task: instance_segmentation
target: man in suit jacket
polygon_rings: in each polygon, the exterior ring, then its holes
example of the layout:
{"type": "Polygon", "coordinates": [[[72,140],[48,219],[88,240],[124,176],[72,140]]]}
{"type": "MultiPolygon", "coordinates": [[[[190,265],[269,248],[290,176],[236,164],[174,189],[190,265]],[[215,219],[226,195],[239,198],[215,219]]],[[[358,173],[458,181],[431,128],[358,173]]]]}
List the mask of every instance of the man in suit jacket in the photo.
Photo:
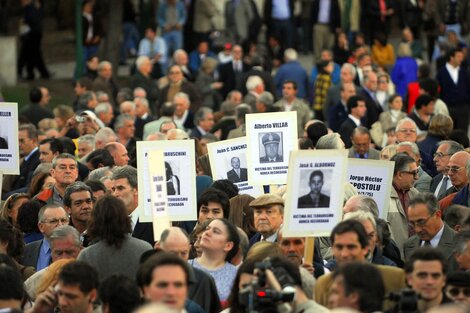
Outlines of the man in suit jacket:
{"type": "Polygon", "coordinates": [[[248,180],[247,175],[247,169],[245,168],[240,168],[240,161],[239,157],[232,157],[231,162],[232,169],[228,172],[227,173],[227,179],[234,183],[247,181],[248,180]]]}
{"type": "Polygon", "coordinates": [[[380,160],[380,153],[376,149],[370,148],[371,142],[371,136],[369,130],[362,126],[358,126],[360,127],[355,128],[351,137],[352,142],[352,146],[348,152],[348,158],[354,158],[369,159],[380,160]]]}
{"type": "Polygon", "coordinates": [[[365,101],[359,96],[351,96],[348,100],[347,105],[349,114],[347,119],[341,124],[339,131],[340,136],[344,143],[346,148],[350,148],[352,145],[351,137],[356,127],[361,126],[361,120],[366,114],[367,110],[365,101]]]}
{"type": "Polygon", "coordinates": [[[111,178],[113,185],[113,190],[112,195],[120,199],[125,203],[127,211],[131,220],[132,228],[132,236],[139,239],[146,241],[153,246],[155,242],[152,223],[143,223],[139,221],[138,211],[138,196],[137,173],[137,169],[131,166],[127,165],[114,170],[111,178]]]}
{"type": "Polygon", "coordinates": [[[253,208],[255,229],[258,232],[250,239],[249,244],[250,247],[259,241],[277,242],[278,238],[278,233],[283,222],[284,200],[279,196],[272,194],[263,194],[248,204],[253,208]],[[271,211],[268,216],[267,211],[271,211]]]}
{"type": "Polygon", "coordinates": [[[413,252],[418,248],[422,246],[427,246],[436,248],[441,251],[449,262],[449,267],[456,269],[453,260],[453,256],[456,243],[455,238],[456,232],[444,223],[441,217],[442,213],[439,208],[439,204],[435,196],[430,193],[420,193],[410,200],[408,211],[408,216],[409,224],[412,225],[416,234],[412,236],[405,242],[404,249],[404,254],[405,260],[409,260],[413,252]]]}
{"type": "Polygon", "coordinates": [[[235,90],[240,90],[243,73],[247,72],[251,67],[243,61],[243,52],[242,47],[238,45],[234,45],[232,49],[232,61],[220,65],[218,69],[219,77],[219,81],[223,83],[223,86],[221,90],[222,97],[225,99],[230,91],[235,90]]]}
{"type": "Polygon", "coordinates": [[[44,235],[44,239],[32,242],[26,245],[22,261],[22,265],[35,267],[36,271],[38,271],[48,266],[51,262],[51,253],[49,241],[50,236],[55,228],[59,227],[59,226],[68,224],[69,220],[66,211],[61,206],[54,204],[50,204],[42,207],[38,214],[38,225],[40,232],[44,235]]]}
{"type": "Polygon", "coordinates": [[[437,171],[440,173],[431,179],[430,191],[440,200],[446,192],[448,190],[453,187],[450,179],[446,169],[447,166],[451,157],[456,153],[463,150],[463,146],[456,142],[449,140],[441,141],[434,155],[434,161],[437,171]]]}
{"type": "Polygon", "coordinates": [[[323,111],[328,114],[326,114],[329,128],[331,128],[334,132],[338,132],[341,125],[348,117],[347,103],[350,97],[356,95],[356,88],[352,82],[347,82],[340,85],[340,98],[335,105],[331,106],[323,111]]]}
{"type": "Polygon", "coordinates": [[[260,163],[283,162],[283,155],[279,155],[279,144],[281,140],[281,137],[276,133],[266,133],[262,138],[262,143],[264,147],[265,155],[262,157],[260,157],[260,163]]]}
{"type": "Polygon", "coordinates": [[[135,113],[136,115],[134,124],[135,130],[134,136],[143,140],[145,140],[145,138],[143,138],[143,134],[144,126],[148,123],[154,120],[154,119],[149,113],[149,101],[145,98],[144,98],[139,97],[134,99],[135,105],[135,113]]]}
{"type": "Polygon", "coordinates": [[[372,125],[378,120],[379,116],[383,111],[382,107],[378,102],[376,96],[377,87],[378,81],[377,75],[374,71],[370,71],[364,76],[364,80],[361,93],[360,94],[365,101],[367,109],[366,122],[366,127],[370,129],[372,125]]]}
{"type": "Polygon", "coordinates": [[[330,204],[330,200],[329,196],[321,193],[322,185],[323,187],[324,179],[323,172],[319,170],[315,170],[310,174],[309,181],[310,193],[299,198],[298,201],[298,208],[328,208],[330,204]]]}
{"type": "MultiPolygon", "coordinates": [[[[336,261],[339,267],[344,264],[352,262],[367,262],[366,256],[369,254],[369,242],[366,230],[360,222],[351,218],[336,225],[331,234],[332,250],[336,261]],[[354,249],[345,249],[346,245],[348,247],[354,247],[354,249]]],[[[383,265],[374,265],[381,273],[383,280],[386,294],[398,291],[405,287],[405,272],[400,268],[383,265]]],[[[328,296],[329,298],[329,291],[333,283],[333,273],[328,273],[319,277],[315,286],[315,301],[320,304],[325,306],[329,305],[328,296]]],[[[391,308],[391,303],[385,301],[385,308],[391,308]]]]}
{"type": "Polygon", "coordinates": [[[29,96],[31,103],[25,107],[21,110],[19,115],[26,118],[26,119],[37,127],[39,121],[45,118],[54,118],[53,114],[49,108],[47,108],[50,99],[49,90],[44,87],[33,87],[30,92],[29,96]]]}
{"type": "Polygon", "coordinates": [[[37,130],[35,126],[31,124],[26,124],[20,126],[18,130],[19,149],[20,155],[24,158],[20,166],[20,174],[16,178],[11,186],[11,190],[14,190],[28,186],[31,180],[33,172],[40,163],[39,156],[38,142],[37,135],[37,130]]]}

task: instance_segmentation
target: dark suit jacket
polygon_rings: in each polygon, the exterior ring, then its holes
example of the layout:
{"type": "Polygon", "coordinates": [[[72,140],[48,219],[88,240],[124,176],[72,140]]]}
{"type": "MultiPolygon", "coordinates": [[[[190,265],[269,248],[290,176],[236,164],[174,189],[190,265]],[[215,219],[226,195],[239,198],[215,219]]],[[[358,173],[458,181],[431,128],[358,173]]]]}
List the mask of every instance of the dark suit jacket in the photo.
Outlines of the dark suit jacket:
{"type": "Polygon", "coordinates": [[[443,176],[442,172],[431,178],[430,192],[434,193],[435,192],[437,187],[439,183],[443,178],[443,176]]]}
{"type": "Polygon", "coordinates": [[[40,250],[41,247],[44,239],[42,240],[33,241],[25,246],[24,253],[22,261],[23,266],[31,266],[35,268],[36,268],[38,259],[39,258],[40,250]]]}
{"type": "Polygon", "coordinates": [[[39,121],[45,118],[54,118],[54,116],[52,112],[47,108],[42,107],[40,104],[34,103],[28,105],[24,108],[21,110],[19,115],[24,117],[26,118],[33,124],[37,127],[39,121]]]}
{"type": "MultiPolygon", "coordinates": [[[[440,240],[437,247],[445,256],[449,263],[448,266],[452,267],[453,265],[451,261],[453,260],[453,255],[456,244],[455,238],[457,233],[453,230],[446,224],[444,224],[444,229],[440,240]]],[[[404,247],[404,257],[406,262],[409,259],[414,250],[421,246],[420,245],[421,241],[417,235],[414,235],[405,242],[404,247]]]]}
{"type": "Polygon", "coordinates": [[[320,193],[318,206],[315,206],[311,197],[310,194],[305,195],[299,198],[298,201],[298,208],[312,208],[316,207],[321,208],[326,208],[330,206],[330,197],[320,193]]]}
{"type": "Polygon", "coordinates": [[[279,162],[283,162],[283,156],[277,155],[275,159],[275,161],[269,161],[269,158],[266,156],[260,158],[260,163],[266,163],[279,162]]]}
{"type": "Polygon", "coordinates": [[[247,181],[247,169],[245,168],[240,168],[240,178],[236,173],[234,169],[233,169],[228,172],[227,173],[227,179],[234,183],[247,181]]]}
{"type": "Polygon", "coordinates": [[[142,223],[138,220],[132,234],[133,237],[146,241],[153,247],[155,242],[154,237],[153,228],[153,224],[151,223],[142,223]]]}
{"type": "Polygon", "coordinates": [[[195,127],[194,122],[194,113],[192,111],[188,111],[188,114],[186,119],[183,124],[183,127],[187,130],[193,129],[195,127]]]}
{"type": "Polygon", "coordinates": [[[233,61],[231,61],[220,65],[218,69],[219,77],[219,81],[224,84],[221,90],[222,98],[223,96],[224,100],[229,92],[235,89],[240,90],[241,88],[241,83],[242,75],[250,69],[249,65],[243,62],[242,65],[242,73],[236,76],[234,69],[233,61]]]}
{"type": "Polygon", "coordinates": [[[33,172],[40,163],[39,156],[39,150],[36,150],[29,158],[27,161],[25,160],[21,163],[20,168],[20,172],[19,176],[17,176],[14,182],[11,187],[11,190],[15,190],[27,186],[31,180],[33,172]]]}
{"type": "MultiPolygon", "coordinates": [[[[340,26],[341,18],[340,8],[339,5],[338,0],[331,0],[329,24],[330,30],[330,31],[334,33],[340,26]]],[[[319,10],[319,6],[320,0],[314,0],[314,2],[312,8],[312,14],[313,24],[316,24],[318,21],[319,10]]]]}
{"type": "Polygon", "coordinates": [[[188,293],[188,298],[200,305],[204,312],[213,313],[218,313],[220,310],[220,302],[214,280],[210,275],[199,269],[190,266],[190,280],[192,283],[189,288],[188,293]]]}
{"type": "Polygon", "coordinates": [[[338,102],[337,104],[328,108],[328,125],[334,132],[338,132],[340,128],[342,123],[348,119],[348,114],[347,110],[341,102],[338,102]]]}
{"type": "Polygon", "coordinates": [[[351,137],[352,134],[354,130],[357,126],[353,120],[348,117],[341,125],[339,131],[340,136],[344,143],[346,148],[350,148],[352,146],[351,137]]]}
{"type": "Polygon", "coordinates": [[[202,134],[197,127],[194,127],[190,133],[190,138],[196,138],[200,139],[202,136],[202,134]]]}
{"type": "Polygon", "coordinates": [[[139,138],[143,140],[144,140],[143,135],[143,133],[144,125],[154,120],[154,119],[152,116],[148,115],[147,118],[143,119],[138,117],[136,117],[135,122],[135,137],[139,138]]]}
{"type": "MultiPolygon", "coordinates": [[[[157,85],[154,81],[151,76],[145,77],[141,72],[137,70],[135,74],[132,76],[131,81],[131,86],[132,90],[138,87],[139,87],[143,88],[146,92],[146,98],[148,99],[149,105],[150,107],[154,107],[155,103],[156,102],[158,98],[159,92],[157,85]]],[[[156,112],[154,113],[158,113],[160,112],[156,112]]]]}
{"type": "Polygon", "coordinates": [[[367,109],[365,126],[370,129],[373,123],[375,123],[379,118],[380,113],[384,112],[383,111],[382,107],[375,102],[375,101],[370,95],[367,91],[364,90],[363,89],[359,95],[365,100],[367,109]]]}

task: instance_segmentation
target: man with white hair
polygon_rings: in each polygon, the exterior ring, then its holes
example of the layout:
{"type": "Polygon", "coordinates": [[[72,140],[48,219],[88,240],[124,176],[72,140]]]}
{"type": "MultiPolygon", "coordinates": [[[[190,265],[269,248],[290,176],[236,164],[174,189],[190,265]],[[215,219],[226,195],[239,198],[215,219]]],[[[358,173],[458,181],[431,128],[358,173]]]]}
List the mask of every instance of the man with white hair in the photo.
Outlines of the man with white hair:
{"type": "Polygon", "coordinates": [[[84,161],[90,152],[92,152],[95,148],[95,136],[91,135],[86,135],[79,137],[77,140],[77,148],[78,154],[77,154],[80,159],[79,161],[83,163],[87,163],[84,161]]]}
{"type": "Polygon", "coordinates": [[[416,162],[418,166],[418,175],[419,177],[413,185],[418,191],[423,192],[430,192],[431,178],[421,167],[421,158],[419,149],[416,143],[412,142],[404,141],[406,142],[400,142],[397,146],[397,153],[405,153],[412,157],[416,162]]]}
{"type": "Polygon", "coordinates": [[[101,129],[96,133],[95,138],[95,149],[103,149],[106,144],[112,142],[116,142],[117,140],[117,136],[114,131],[110,128],[106,127],[101,129]]]}
{"type": "Polygon", "coordinates": [[[132,101],[125,101],[121,103],[119,108],[120,112],[120,115],[128,115],[132,117],[136,116],[135,115],[135,103],[132,101]]]}
{"type": "Polygon", "coordinates": [[[137,87],[133,89],[133,95],[134,99],[138,97],[148,98],[147,97],[147,93],[144,88],[140,87],[137,87]]]}
{"type": "Polygon", "coordinates": [[[308,94],[308,83],[309,79],[306,71],[303,67],[298,60],[298,54],[296,50],[290,48],[285,50],[284,57],[285,63],[280,66],[274,78],[276,89],[277,94],[280,98],[282,95],[282,91],[284,83],[288,80],[296,82],[297,86],[297,97],[303,99],[307,98],[308,94]]]}
{"type": "Polygon", "coordinates": [[[197,72],[195,73],[188,67],[189,59],[188,54],[183,49],[179,49],[174,52],[173,57],[174,64],[179,65],[182,71],[185,78],[189,81],[195,82],[197,72]]]}
{"type": "Polygon", "coordinates": [[[143,133],[144,125],[154,120],[152,116],[150,115],[149,106],[149,101],[144,97],[136,97],[135,99],[134,97],[135,109],[135,132],[134,136],[137,138],[143,138],[143,133]]]}
{"type": "Polygon", "coordinates": [[[152,65],[149,57],[142,55],[137,58],[136,63],[136,69],[137,69],[135,73],[131,79],[131,88],[135,89],[139,87],[144,89],[146,93],[146,97],[150,103],[154,104],[158,97],[158,91],[157,86],[154,82],[151,76],[152,69],[152,65]]]}
{"type": "Polygon", "coordinates": [[[194,113],[190,109],[190,101],[189,96],[183,92],[179,92],[174,96],[173,101],[175,108],[173,117],[173,121],[181,128],[188,130],[194,128],[194,113]]]}
{"type": "Polygon", "coordinates": [[[101,61],[98,66],[98,77],[94,80],[93,85],[93,91],[102,91],[106,92],[109,96],[110,101],[114,106],[116,103],[116,98],[119,88],[115,81],[113,79],[113,71],[112,64],[107,61],[101,61]]]}
{"type": "Polygon", "coordinates": [[[95,111],[96,114],[98,118],[102,121],[105,126],[109,126],[111,125],[114,118],[114,113],[112,105],[108,102],[101,102],[96,106],[95,111]]]}
{"type": "Polygon", "coordinates": [[[243,100],[243,102],[249,105],[254,109],[256,104],[256,102],[259,97],[261,93],[265,91],[265,86],[263,80],[258,76],[254,75],[249,77],[246,83],[246,87],[247,91],[248,91],[243,100]]]}

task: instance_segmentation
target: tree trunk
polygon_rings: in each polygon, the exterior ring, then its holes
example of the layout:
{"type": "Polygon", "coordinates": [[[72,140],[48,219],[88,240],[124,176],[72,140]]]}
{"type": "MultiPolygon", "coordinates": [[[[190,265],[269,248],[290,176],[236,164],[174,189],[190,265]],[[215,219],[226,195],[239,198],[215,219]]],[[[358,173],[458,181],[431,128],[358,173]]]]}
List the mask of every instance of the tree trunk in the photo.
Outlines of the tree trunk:
{"type": "Polygon", "coordinates": [[[120,42],[122,31],[123,2],[123,0],[114,0],[109,2],[106,29],[106,35],[104,44],[103,59],[108,61],[112,63],[114,71],[114,75],[117,76],[117,71],[119,64],[120,42]]]}

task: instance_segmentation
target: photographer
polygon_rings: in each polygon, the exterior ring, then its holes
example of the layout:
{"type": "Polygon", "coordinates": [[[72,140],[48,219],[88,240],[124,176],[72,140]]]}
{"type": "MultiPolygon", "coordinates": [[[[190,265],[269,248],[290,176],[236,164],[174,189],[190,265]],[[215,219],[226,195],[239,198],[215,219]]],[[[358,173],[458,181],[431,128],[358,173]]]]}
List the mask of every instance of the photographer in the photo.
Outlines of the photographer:
{"type": "Polygon", "coordinates": [[[301,279],[299,268],[284,256],[277,256],[266,260],[261,263],[256,263],[249,259],[244,262],[239,269],[235,279],[229,300],[230,307],[223,311],[224,313],[259,312],[271,312],[294,313],[300,312],[307,313],[317,313],[330,312],[326,308],[307,298],[304,292],[301,288],[301,279]]]}

